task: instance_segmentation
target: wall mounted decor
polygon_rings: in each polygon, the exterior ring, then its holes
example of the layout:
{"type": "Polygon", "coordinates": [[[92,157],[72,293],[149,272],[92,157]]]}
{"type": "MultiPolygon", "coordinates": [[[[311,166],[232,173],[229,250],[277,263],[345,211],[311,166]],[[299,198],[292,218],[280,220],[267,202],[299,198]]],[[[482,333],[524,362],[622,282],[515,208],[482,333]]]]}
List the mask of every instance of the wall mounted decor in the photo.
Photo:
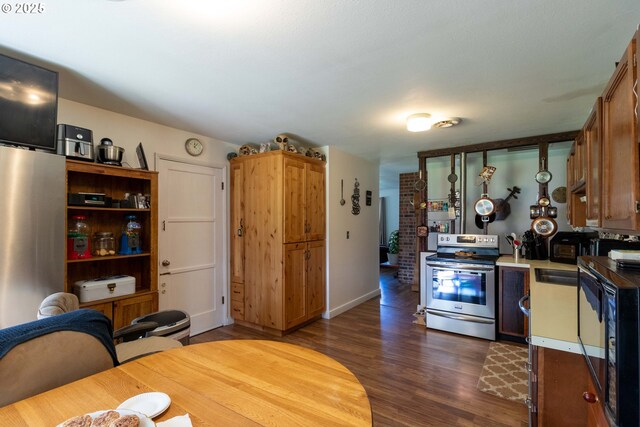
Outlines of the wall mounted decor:
{"type": "Polygon", "coordinates": [[[372,192],[371,190],[367,190],[366,193],[366,206],[371,206],[372,204],[372,192]]]}
{"type": "Polygon", "coordinates": [[[352,214],[357,216],[360,212],[360,207],[359,200],[360,196],[359,185],[357,178],[355,180],[354,187],[354,191],[352,197],[351,196],[352,202],[352,214]]]}

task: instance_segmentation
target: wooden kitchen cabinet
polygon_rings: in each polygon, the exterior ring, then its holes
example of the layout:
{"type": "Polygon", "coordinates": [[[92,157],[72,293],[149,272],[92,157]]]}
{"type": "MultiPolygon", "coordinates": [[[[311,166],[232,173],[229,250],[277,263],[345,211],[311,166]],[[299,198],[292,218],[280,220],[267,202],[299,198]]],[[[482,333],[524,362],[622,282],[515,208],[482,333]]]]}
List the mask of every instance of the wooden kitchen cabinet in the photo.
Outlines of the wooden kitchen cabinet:
{"type": "Polygon", "coordinates": [[[90,258],[65,260],[64,276],[65,280],[64,286],[65,292],[74,293],[74,282],[116,275],[127,275],[135,278],[135,293],[83,303],[80,307],[95,309],[103,313],[111,319],[115,330],[128,324],[135,318],[158,310],[157,262],[157,232],[158,172],[146,171],[71,160],[66,160],[66,185],[67,193],[102,193],[116,201],[124,198],[125,193],[148,195],[150,199],[149,208],[121,207],[116,208],[91,205],[74,206],[67,204],[65,226],[67,230],[74,215],[84,215],[91,230],[89,239],[97,232],[112,232],[116,242],[116,254],[109,256],[94,256],[90,258]],[[129,255],[119,255],[121,233],[128,215],[135,215],[142,228],[140,237],[142,253],[129,255]]]}
{"type": "Polygon", "coordinates": [[[549,427],[584,427],[587,423],[587,408],[582,394],[587,390],[588,370],[582,355],[548,348],[532,346],[534,348],[532,368],[535,394],[532,400],[536,421],[532,426],[549,427]]]}
{"type": "Polygon", "coordinates": [[[599,97],[592,109],[592,111],[584,127],[584,136],[586,148],[586,195],[587,201],[585,208],[585,225],[594,228],[598,228],[602,225],[600,212],[601,198],[601,174],[602,152],[602,98],[599,97]]]}
{"type": "Polygon", "coordinates": [[[637,97],[634,93],[634,88],[637,83],[636,50],[636,39],[634,38],[628,46],[604,92],[602,102],[602,182],[601,204],[602,216],[602,228],[620,230],[638,230],[640,226],[638,207],[640,196],[639,188],[640,184],[638,140],[638,121],[636,115],[637,97]]]}
{"type": "Polygon", "coordinates": [[[587,426],[590,427],[610,427],[609,426],[602,403],[598,397],[598,394],[592,378],[589,374],[587,380],[587,386],[586,393],[583,393],[583,399],[587,408],[587,426]]]}
{"type": "Polygon", "coordinates": [[[325,255],[325,248],[324,241],[311,241],[313,242],[285,244],[285,271],[284,275],[286,304],[285,305],[285,327],[289,329],[321,314],[324,309],[325,255]]]}
{"type": "Polygon", "coordinates": [[[519,307],[518,303],[521,298],[529,294],[529,268],[521,268],[505,267],[501,266],[499,269],[498,293],[499,291],[499,314],[498,333],[500,339],[505,339],[524,343],[525,339],[528,335],[528,319],[522,312],[519,307]]]}
{"type": "Polygon", "coordinates": [[[284,211],[285,243],[289,243],[324,239],[325,235],[324,166],[323,164],[309,163],[303,158],[284,158],[284,192],[285,206],[284,211]]]}
{"type": "Polygon", "coordinates": [[[320,316],[325,309],[325,204],[324,161],[282,151],[274,151],[255,155],[238,157],[231,160],[231,175],[232,239],[231,265],[233,271],[231,313],[235,320],[243,324],[279,334],[299,326],[320,316]]]}
{"type": "Polygon", "coordinates": [[[158,294],[156,292],[147,294],[134,296],[135,297],[119,299],[113,302],[113,325],[116,330],[122,327],[129,325],[135,318],[157,311],[158,303],[158,294]]]}
{"type": "Polygon", "coordinates": [[[575,193],[578,192],[584,192],[586,172],[586,164],[587,152],[585,140],[585,134],[584,129],[577,134],[571,154],[573,156],[572,167],[572,173],[571,186],[568,190],[575,193]]]}

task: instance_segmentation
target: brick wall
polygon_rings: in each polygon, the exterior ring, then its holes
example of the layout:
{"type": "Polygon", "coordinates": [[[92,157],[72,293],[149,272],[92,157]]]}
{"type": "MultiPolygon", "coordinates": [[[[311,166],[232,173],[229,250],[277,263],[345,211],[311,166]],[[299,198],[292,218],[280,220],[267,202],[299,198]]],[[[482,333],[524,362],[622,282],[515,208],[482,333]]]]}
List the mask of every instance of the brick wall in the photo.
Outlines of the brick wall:
{"type": "Polygon", "coordinates": [[[414,183],[419,179],[418,172],[413,173],[399,174],[399,254],[398,261],[399,265],[398,276],[399,281],[404,284],[414,284],[414,265],[416,254],[416,224],[415,211],[410,203],[413,199],[414,195],[414,183]]]}

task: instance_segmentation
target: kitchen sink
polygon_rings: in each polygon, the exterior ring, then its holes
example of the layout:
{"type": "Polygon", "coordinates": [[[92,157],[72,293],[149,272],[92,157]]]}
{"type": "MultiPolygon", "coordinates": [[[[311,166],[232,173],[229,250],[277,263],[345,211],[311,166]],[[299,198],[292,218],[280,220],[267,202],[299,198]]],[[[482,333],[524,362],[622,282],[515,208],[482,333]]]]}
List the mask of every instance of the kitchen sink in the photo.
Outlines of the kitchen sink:
{"type": "Polygon", "coordinates": [[[577,286],[578,277],[578,273],[577,271],[553,269],[541,268],[535,268],[535,277],[537,282],[541,282],[548,283],[564,285],[577,286]]]}

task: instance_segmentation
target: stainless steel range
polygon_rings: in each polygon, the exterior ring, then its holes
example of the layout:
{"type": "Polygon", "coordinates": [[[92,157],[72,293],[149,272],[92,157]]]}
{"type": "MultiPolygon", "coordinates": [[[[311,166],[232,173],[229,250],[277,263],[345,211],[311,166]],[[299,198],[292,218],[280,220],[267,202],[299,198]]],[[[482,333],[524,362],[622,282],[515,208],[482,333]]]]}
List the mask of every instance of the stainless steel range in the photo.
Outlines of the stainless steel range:
{"type": "Polygon", "coordinates": [[[426,269],[424,291],[426,295],[426,321],[427,327],[491,340],[495,340],[496,332],[495,298],[496,294],[495,271],[495,263],[499,256],[498,235],[439,234],[436,254],[425,258],[426,269]]]}

